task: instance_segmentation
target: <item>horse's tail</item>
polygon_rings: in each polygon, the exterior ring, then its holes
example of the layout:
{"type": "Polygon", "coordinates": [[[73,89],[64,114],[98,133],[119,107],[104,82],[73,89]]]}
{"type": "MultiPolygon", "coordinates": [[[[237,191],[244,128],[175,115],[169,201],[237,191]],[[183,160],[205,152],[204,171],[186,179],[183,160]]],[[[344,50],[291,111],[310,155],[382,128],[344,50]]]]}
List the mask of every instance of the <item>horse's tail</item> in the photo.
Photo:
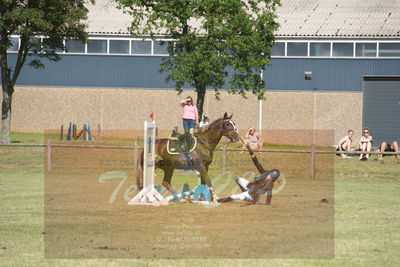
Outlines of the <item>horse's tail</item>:
{"type": "Polygon", "coordinates": [[[136,162],[136,179],[137,185],[140,190],[143,188],[143,164],[144,152],[142,149],[141,152],[136,162]]]}

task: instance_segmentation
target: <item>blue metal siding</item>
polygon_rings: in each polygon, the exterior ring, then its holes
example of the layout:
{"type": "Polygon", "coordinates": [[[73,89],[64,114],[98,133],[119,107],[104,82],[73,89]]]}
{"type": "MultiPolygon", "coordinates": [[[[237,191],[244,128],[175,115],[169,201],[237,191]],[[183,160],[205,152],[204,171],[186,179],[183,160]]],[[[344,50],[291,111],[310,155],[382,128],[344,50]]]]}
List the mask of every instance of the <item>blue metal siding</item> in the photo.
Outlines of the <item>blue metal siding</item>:
{"type": "Polygon", "coordinates": [[[400,113],[400,77],[383,79],[375,79],[372,77],[364,81],[363,104],[363,127],[368,127],[374,138],[374,146],[378,146],[383,142],[399,141],[400,125],[398,122],[400,113]]]}
{"type": "MultiPolygon", "coordinates": [[[[51,62],[44,60],[46,69],[34,69],[25,65],[18,80],[17,85],[93,87],[140,88],[163,88],[167,89],[174,88],[174,82],[165,83],[165,79],[168,74],[159,72],[159,66],[162,57],[150,56],[73,55],[63,55],[61,62],[51,62]]],[[[324,91],[362,91],[363,75],[400,75],[400,59],[339,59],[283,58],[272,58],[273,64],[266,69],[264,76],[268,90],[275,91],[300,90],[309,91],[313,90],[324,91]],[[313,71],[313,80],[304,80],[305,71],[313,71]]],[[[16,54],[9,54],[10,61],[15,61],[16,54]]]]}
{"type": "Polygon", "coordinates": [[[268,90],[281,91],[281,90],[306,91],[316,90],[321,91],[362,91],[363,76],[370,75],[400,75],[400,59],[308,59],[292,59],[275,58],[272,65],[265,70],[264,77],[268,90]],[[304,75],[305,71],[311,71],[313,75],[311,80],[305,80],[304,75]]]}
{"type": "MultiPolygon", "coordinates": [[[[173,88],[173,83],[166,83],[165,79],[168,74],[159,72],[159,66],[161,62],[161,57],[151,56],[152,57],[140,56],[110,56],[88,55],[63,55],[61,61],[57,62],[53,62],[43,59],[42,61],[45,65],[45,69],[35,69],[25,65],[16,84],[21,85],[54,86],[89,87],[106,87],[129,88],[173,88]]],[[[15,61],[15,55],[10,55],[10,60],[15,61]]]]}

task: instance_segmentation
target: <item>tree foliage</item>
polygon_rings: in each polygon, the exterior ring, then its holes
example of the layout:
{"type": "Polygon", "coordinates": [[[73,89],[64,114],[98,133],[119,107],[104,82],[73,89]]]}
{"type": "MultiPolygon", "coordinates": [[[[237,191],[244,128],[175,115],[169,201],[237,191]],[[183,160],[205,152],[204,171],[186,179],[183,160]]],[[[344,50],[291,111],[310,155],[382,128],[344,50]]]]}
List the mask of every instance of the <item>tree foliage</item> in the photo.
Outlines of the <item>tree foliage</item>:
{"type": "MultiPolygon", "coordinates": [[[[29,65],[36,68],[43,68],[44,64],[40,61],[42,57],[54,61],[60,60],[60,56],[55,53],[56,49],[64,49],[63,39],[78,39],[84,41],[87,39],[84,21],[87,17],[87,10],[84,4],[90,1],[80,0],[2,0],[0,3],[0,55],[1,77],[3,93],[2,112],[2,142],[8,143],[11,111],[12,95],[14,91],[14,87],[23,66],[29,60],[29,65]],[[12,44],[12,35],[19,35],[20,39],[19,48],[16,60],[12,67],[7,57],[7,50],[12,44]],[[43,37],[43,42],[37,37],[43,37]]],[[[90,0],[93,4],[94,0],[90,0]]]]}
{"type": "Polygon", "coordinates": [[[156,38],[161,35],[171,37],[174,41],[168,46],[169,56],[163,60],[160,70],[168,72],[168,79],[174,81],[176,89],[181,92],[186,83],[195,88],[198,95],[197,105],[201,113],[206,88],[214,88],[218,99],[218,90],[228,84],[229,93],[239,93],[245,97],[247,91],[250,91],[262,99],[265,91],[265,85],[259,74],[270,62],[270,56],[274,39],[274,33],[278,28],[275,11],[280,4],[279,0],[151,0],[116,0],[125,11],[132,15],[133,20],[130,29],[135,36],[156,38]]]}

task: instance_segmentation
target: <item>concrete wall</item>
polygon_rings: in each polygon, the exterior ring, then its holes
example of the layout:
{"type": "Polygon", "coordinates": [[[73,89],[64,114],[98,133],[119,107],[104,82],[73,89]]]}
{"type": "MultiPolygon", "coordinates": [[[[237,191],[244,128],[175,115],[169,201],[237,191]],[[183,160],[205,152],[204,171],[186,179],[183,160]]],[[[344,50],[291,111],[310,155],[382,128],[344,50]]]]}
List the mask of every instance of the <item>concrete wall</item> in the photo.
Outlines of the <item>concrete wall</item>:
{"type": "MultiPolygon", "coordinates": [[[[176,125],[182,130],[181,115],[182,109],[179,105],[179,100],[189,95],[195,98],[196,94],[192,91],[186,91],[180,96],[173,90],[129,89],[42,87],[32,87],[18,86],[15,91],[13,99],[12,126],[12,131],[39,132],[49,129],[59,129],[62,124],[66,127],[69,122],[77,123],[79,128],[88,120],[95,129],[99,123],[103,129],[107,129],[114,134],[129,134],[131,129],[136,129],[139,133],[143,126],[143,122],[153,111],[159,128],[168,132],[176,125]],[[114,131],[124,129],[127,131],[114,131]]],[[[319,131],[320,134],[333,137],[318,139],[321,144],[335,144],[340,137],[346,134],[348,129],[354,129],[356,133],[356,140],[360,135],[362,116],[362,92],[276,92],[266,92],[266,99],[263,103],[262,114],[262,127],[266,130],[263,135],[267,142],[285,144],[309,145],[313,137],[312,133],[314,128],[318,130],[333,130],[335,134],[329,134],[325,131],[319,131]]],[[[233,113],[233,120],[242,131],[250,127],[258,127],[259,111],[259,102],[254,95],[249,94],[247,99],[221,91],[221,102],[215,99],[213,89],[207,92],[204,108],[204,113],[212,120],[222,116],[224,112],[233,113]]]]}

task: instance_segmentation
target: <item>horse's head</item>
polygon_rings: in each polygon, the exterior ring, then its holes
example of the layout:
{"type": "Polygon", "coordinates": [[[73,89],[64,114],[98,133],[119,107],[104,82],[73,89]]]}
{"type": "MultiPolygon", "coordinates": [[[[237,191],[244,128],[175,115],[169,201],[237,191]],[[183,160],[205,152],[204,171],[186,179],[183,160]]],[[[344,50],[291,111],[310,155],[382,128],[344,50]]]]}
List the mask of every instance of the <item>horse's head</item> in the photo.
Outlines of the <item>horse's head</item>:
{"type": "Polygon", "coordinates": [[[230,139],[231,142],[235,142],[239,141],[238,129],[235,124],[231,119],[233,114],[232,113],[229,117],[225,111],[225,113],[223,118],[221,121],[221,127],[223,135],[224,136],[230,139]]]}

